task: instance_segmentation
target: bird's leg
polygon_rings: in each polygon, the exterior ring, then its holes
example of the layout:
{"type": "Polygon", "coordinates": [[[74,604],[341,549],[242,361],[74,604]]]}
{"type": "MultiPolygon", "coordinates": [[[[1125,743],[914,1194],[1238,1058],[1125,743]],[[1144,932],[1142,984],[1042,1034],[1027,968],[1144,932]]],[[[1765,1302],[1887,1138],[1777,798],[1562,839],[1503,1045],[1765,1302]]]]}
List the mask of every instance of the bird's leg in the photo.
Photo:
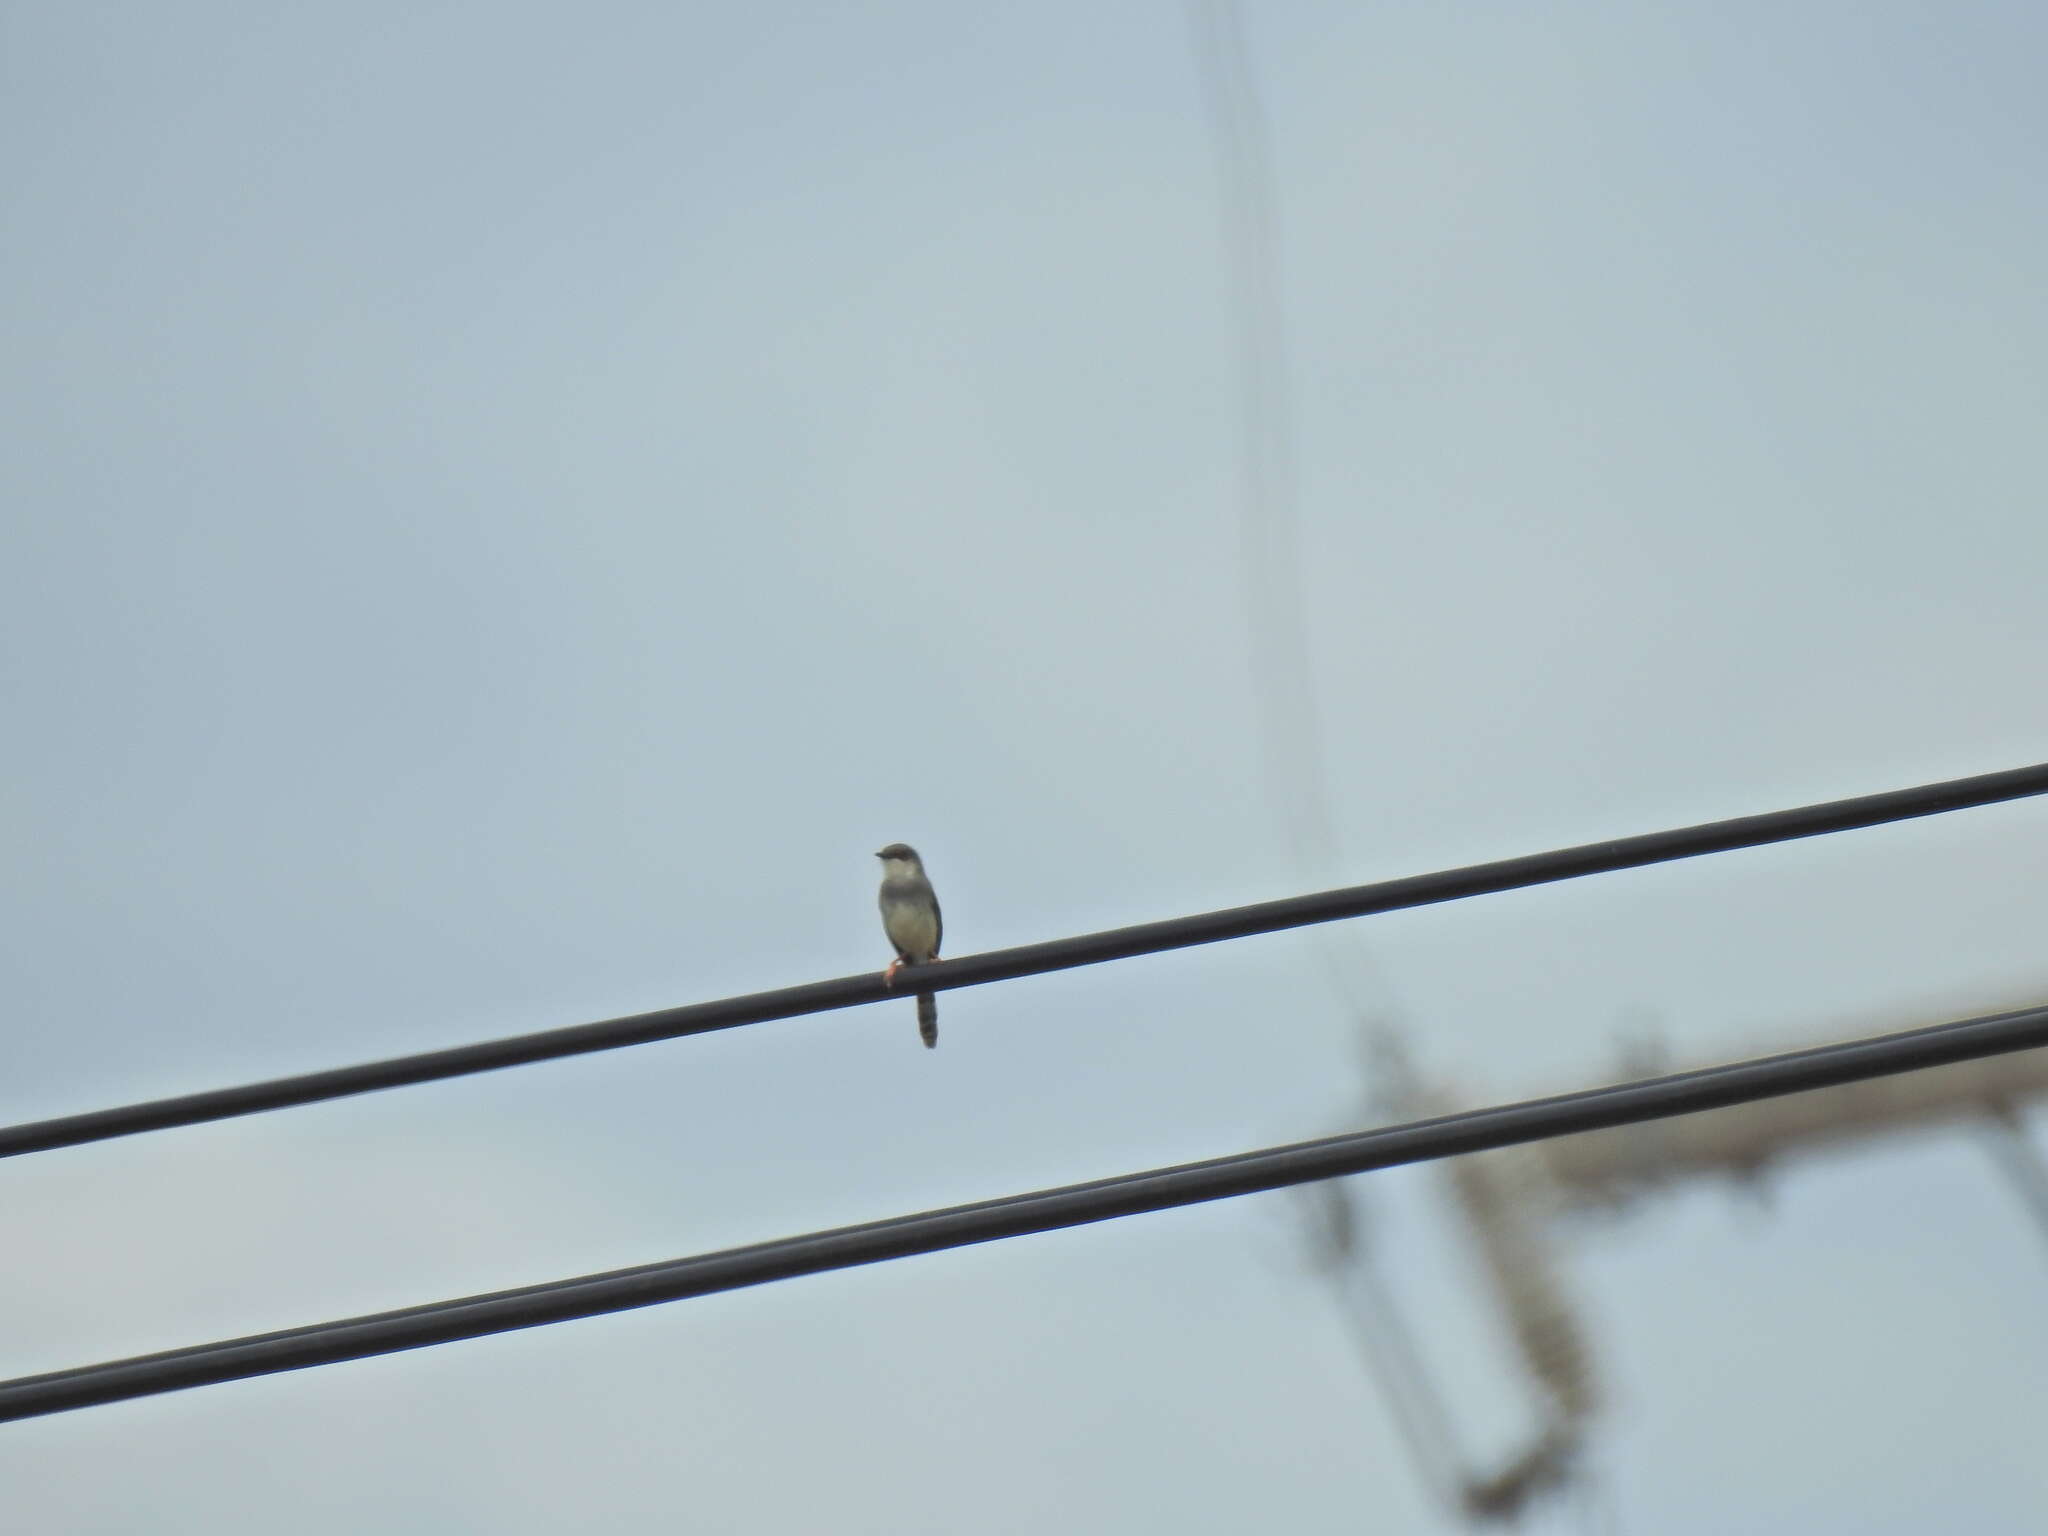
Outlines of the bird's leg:
{"type": "Polygon", "coordinates": [[[883,983],[885,987],[893,987],[895,975],[904,963],[900,956],[889,963],[882,974],[883,983]]]}

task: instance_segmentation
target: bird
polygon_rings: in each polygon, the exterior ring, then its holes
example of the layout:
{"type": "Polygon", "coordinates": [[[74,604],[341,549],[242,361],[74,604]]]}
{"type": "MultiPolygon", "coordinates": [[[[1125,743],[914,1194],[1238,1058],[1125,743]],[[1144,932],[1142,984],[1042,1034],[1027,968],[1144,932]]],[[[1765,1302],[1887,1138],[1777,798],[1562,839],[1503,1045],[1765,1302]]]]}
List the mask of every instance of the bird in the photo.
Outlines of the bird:
{"type": "MultiPolygon", "coordinates": [[[[924,964],[937,960],[943,931],[939,903],[916,850],[899,841],[885,846],[875,855],[884,862],[879,894],[879,905],[885,934],[898,955],[883,972],[884,986],[893,986],[896,973],[903,964],[924,964]]],[[[928,991],[915,994],[920,1035],[927,1049],[937,1046],[937,1019],[934,995],[928,991]]]]}

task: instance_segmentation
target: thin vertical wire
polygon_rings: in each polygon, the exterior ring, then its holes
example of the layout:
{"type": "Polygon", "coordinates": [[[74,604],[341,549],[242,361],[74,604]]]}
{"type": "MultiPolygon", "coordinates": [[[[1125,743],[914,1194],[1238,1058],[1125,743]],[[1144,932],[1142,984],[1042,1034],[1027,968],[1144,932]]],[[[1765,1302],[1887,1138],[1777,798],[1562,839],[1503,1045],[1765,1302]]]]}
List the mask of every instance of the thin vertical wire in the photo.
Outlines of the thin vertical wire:
{"type": "MultiPolygon", "coordinates": [[[[1307,876],[1335,874],[1337,834],[1327,776],[1325,734],[1317,699],[1305,618],[1293,405],[1279,273],[1279,216],[1266,114],[1256,87],[1239,12],[1232,0],[1190,0],[1188,11],[1202,91],[1218,169],[1220,229],[1227,262],[1241,447],[1238,506],[1241,595],[1245,611],[1263,783],[1298,870],[1307,876]]],[[[1314,939],[1334,993],[1355,1018],[1367,1014],[1366,993],[1385,993],[1384,983],[1363,984],[1344,963],[1333,935],[1314,939]]]]}
{"type": "MultiPolygon", "coordinates": [[[[1188,17],[1219,176],[1219,217],[1228,268],[1241,447],[1238,502],[1239,563],[1263,783],[1299,873],[1330,875],[1336,870],[1336,831],[1327,778],[1325,738],[1315,690],[1304,615],[1295,448],[1283,305],[1280,300],[1278,215],[1265,114],[1254,82],[1240,16],[1233,0],[1189,0],[1188,17]]],[[[1459,1510],[1462,1474],[1448,1414],[1373,1255],[1347,1186],[1333,1183],[1316,1189],[1327,1225],[1324,1244],[1341,1316],[1423,1481],[1446,1511],[1459,1510]]],[[[1356,1019],[1368,1015],[1363,993],[1329,935],[1316,935],[1315,946],[1338,1003],[1356,1019]]]]}
{"type": "Polygon", "coordinates": [[[2044,1238],[2048,1238],[2048,1162],[2031,1138],[2015,1107],[2002,1103],[1986,1118],[1990,1150],[2036,1223],[2044,1238]]]}

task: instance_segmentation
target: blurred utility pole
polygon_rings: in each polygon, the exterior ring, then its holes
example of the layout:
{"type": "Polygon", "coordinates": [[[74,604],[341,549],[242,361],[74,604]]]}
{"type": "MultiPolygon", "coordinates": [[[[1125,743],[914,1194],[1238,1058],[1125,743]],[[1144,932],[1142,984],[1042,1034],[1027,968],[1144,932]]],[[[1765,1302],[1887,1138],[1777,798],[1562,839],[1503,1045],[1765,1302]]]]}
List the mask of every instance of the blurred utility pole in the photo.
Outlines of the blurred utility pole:
{"type": "MultiPolygon", "coordinates": [[[[1372,1257],[1355,1181],[1336,1181],[1312,1191],[1322,1268],[1359,1337],[1381,1341],[1366,1354],[1424,1479],[1448,1510],[1472,1525],[1518,1520],[1541,1494],[1565,1486],[1578,1470],[1600,1399],[1589,1329],[1573,1303],[1557,1255],[1557,1237],[1574,1214],[1618,1214],[1700,1178],[1754,1184],[1769,1170],[1825,1153],[1849,1153],[1896,1137],[1977,1126],[1986,1132],[1996,1161],[2048,1238],[2048,1164],[2022,1124],[2025,1106],[2048,1097],[2048,1051],[2034,1051],[1462,1157],[1438,1165],[1448,1200],[1467,1234],[1490,1300],[1504,1319],[1519,1371],[1531,1388],[1537,1419],[1522,1448],[1491,1471],[1472,1470],[1456,1448],[1455,1418],[1441,1397],[1372,1257]]],[[[1420,1076],[1399,1033],[1383,1024],[1367,1030],[1365,1071],[1371,1117],[1390,1121],[1432,1116],[1471,1105],[1474,1096],[1420,1076]]],[[[1613,1081],[1722,1064],[1729,1054],[1674,1062],[1639,1042],[1618,1065],[1613,1081]]],[[[1899,1030],[1938,1020],[1897,1018],[1831,1033],[1814,1044],[1899,1030]]],[[[1949,1017],[2029,1005],[2011,1000],[1991,1007],[1944,1013],[1949,1017]]]]}
{"type": "MultiPolygon", "coordinates": [[[[1618,1211],[1688,1179],[1719,1178],[1748,1183],[1795,1158],[1849,1150],[1898,1136],[1988,1121],[2010,1125],[2020,1106],[2048,1095],[2048,1052],[2033,1051],[1745,1104],[1711,1112],[1555,1139],[1535,1146],[1565,1208],[1618,1211]]],[[[1701,1061],[1657,1068],[1674,1072],[1710,1063],[1701,1061]]]]}

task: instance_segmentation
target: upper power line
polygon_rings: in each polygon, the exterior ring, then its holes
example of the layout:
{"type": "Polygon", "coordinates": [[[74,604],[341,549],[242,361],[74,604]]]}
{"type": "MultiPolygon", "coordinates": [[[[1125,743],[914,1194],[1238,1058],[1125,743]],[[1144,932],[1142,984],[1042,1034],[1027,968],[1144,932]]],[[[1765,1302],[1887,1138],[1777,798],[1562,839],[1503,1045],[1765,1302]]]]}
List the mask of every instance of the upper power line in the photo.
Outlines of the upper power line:
{"type": "Polygon", "coordinates": [[[0,1422],[593,1316],[813,1274],[1583,1132],[1598,1130],[2048,1045],[2048,1007],[2038,1007],[1871,1038],[969,1204],[658,1263],[0,1382],[0,1422]]]}
{"type": "Polygon", "coordinates": [[[1030,944],[902,970],[893,992],[873,972],[321,1071],[0,1128],[0,1157],[23,1154],[783,1018],[899,999],[913,992],[946,990],[1394,910],[1400,910],[1735,849],[1800,839],[2048,793],[2048,763],[1593,844],[1030,944]]]}

